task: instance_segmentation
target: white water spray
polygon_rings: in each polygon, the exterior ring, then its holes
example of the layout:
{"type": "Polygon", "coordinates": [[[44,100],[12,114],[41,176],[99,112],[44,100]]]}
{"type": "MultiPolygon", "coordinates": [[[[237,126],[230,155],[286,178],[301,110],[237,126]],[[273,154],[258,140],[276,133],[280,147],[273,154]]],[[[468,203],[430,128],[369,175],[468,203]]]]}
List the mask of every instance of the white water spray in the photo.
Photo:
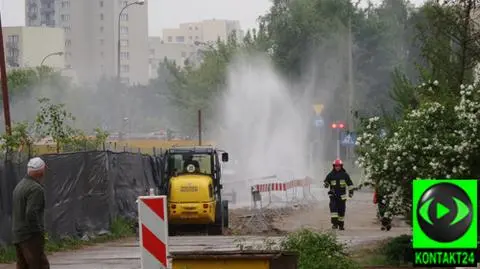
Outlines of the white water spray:
{"type": "Polygon", "coordinates": [[[308,115],[302,115],[304,110],[301,104],[292,100],[288,83],[278,76],[268,61],[260,57],[241,57],[231,65],[228,75],[228,88],[225,93],[222,112],[223,129],[219,141],[223,148],[230,152],[232,161],[237,159],[238,163],[235,167],[237,179],[245,179],[272,175],[276,175],[284,180],[288,180],[293,177],[299,178],[307,175],[309,159],[308,124],[309,119],[308,115]]]}

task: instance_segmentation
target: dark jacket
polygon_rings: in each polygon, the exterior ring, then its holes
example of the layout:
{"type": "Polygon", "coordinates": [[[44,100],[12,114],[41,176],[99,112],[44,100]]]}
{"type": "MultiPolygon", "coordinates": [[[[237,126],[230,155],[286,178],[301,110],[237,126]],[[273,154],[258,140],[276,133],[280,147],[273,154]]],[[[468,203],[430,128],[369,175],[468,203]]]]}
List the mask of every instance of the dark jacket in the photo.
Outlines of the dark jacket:
{"type": "MultiPolygon", "coordinates": [[[[347,186],[352,187],[353,183],[348,173],[342,168],[341,170],[337,172],[337,171],[333,169],[326,177],[324,181],[324,183],[325,187],[330,188],[331,193],[340,198],[345,198],[346,200],[346,196],[347,186]]],[[[353,195],[353,189],[350,189],[349,192],[350,195],[353,195]]]]}
{"type": "Polygon", "coordinates": [[[45,196],[44,187],[39,182],[28,176],[27,176],[18,183],[13,192],[12,226],[13,236],[13,243],[16,244],[29,239],[33,234],[44,233],[44,222],[45,196]]]}

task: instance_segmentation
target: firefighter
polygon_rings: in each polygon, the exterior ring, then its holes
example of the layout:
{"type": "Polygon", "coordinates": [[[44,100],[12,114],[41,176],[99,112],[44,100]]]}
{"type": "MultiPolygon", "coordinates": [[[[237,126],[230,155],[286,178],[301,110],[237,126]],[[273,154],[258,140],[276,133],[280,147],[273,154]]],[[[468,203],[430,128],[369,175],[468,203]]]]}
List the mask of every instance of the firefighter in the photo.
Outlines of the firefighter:
{"type": "Polygon", "coordinates": [[[343,163],[340,159],[336,159],[333,163],[333,168],[331,172],[325,177],[324,184],[325,188],[329,188],[329,192],[328,192],[330,200],[329,206],[331,214],[332,229],[344,230],[344,220],[346,208],[347,192],[348,187],[348,195],[350,198],[353,197],[353,183],[349,175],[343,167],[343,163]]]}

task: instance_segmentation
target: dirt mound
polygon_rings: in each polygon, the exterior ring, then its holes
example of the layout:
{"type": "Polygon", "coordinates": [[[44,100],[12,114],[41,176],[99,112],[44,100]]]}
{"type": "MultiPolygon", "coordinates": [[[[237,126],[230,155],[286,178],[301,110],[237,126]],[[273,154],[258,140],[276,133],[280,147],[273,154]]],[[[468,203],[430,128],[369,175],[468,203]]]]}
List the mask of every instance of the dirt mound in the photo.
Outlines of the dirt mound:
{"type": "Polygon", "coordinates": [[[287,233],[287,231],[283,231],[276,223],[283,223],[283,219],[287,218],[300,209],[286,208],[279,208],[275,209],[271,208],[260,210],[254,210],[247,208],[233,209],[229,213],[229,219],[230,217],[229,226],[230,228],[227,234],[234,235],[283,235],[287,233]]]}

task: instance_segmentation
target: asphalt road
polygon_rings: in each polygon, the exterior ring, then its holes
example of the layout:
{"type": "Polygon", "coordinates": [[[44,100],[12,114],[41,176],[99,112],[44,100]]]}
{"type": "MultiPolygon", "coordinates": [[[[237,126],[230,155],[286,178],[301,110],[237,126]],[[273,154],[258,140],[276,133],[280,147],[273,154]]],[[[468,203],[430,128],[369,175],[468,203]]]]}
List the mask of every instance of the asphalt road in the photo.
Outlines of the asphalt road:
{"type": "MultiPolygon", "coordinates": [[[[51,269],[82,269],[86,268],[95,269],[140,269],[140,253],[137,240],[132,239],[121,242],[117,242],[102,244],[79,250],[61,253],[57,253],[49,257],[51,265],[51,269]]],[[[265,240],[272,242],[278,242],[281,237],[236,236],[180,236],[169,238],[169,252],[196,251],[217,251],[240,250],[241,244],[245,248],[251,246],[258,248],[265,245],[265,240]]],[[[339,240],[352,246],[378,240],[387,236],[389,234],[377,235],[368,236],[339,236],[339,240]]],[[[15,265],[0,265],[0,269],[14,269],[15,265]]]]}

